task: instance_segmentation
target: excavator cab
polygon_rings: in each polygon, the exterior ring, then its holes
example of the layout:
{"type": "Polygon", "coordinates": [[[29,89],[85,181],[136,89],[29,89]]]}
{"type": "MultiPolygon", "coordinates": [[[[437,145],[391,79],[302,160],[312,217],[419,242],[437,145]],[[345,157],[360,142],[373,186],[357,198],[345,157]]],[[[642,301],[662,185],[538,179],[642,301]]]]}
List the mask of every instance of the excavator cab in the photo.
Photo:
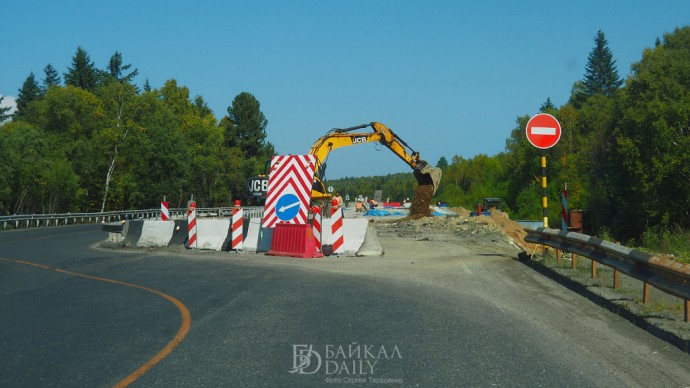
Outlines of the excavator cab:
{"type": "Polygon", "coordinates": [[[328,200],[333,196],[327,192],[326,185],[323,179],[325,172],[326,167],[326,163],[318,163],[315,171],[314,178],[312,185],[312,193],[311,195],[312,201],[321,201],[328,200]]]}

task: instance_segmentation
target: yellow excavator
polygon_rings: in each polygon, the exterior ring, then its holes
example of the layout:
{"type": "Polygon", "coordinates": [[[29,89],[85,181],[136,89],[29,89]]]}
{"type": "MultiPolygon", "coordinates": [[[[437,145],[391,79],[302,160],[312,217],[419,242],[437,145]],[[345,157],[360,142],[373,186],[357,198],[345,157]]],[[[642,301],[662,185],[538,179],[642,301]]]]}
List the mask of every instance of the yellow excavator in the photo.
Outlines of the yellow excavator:
{"type": "Polygon", "coordinates": [[[415,151],[389,128],[378,122],[371,123],[343,129],[333,129],[316,141],[311,148],[310,154],[316,156],[315,175],[312,190],[312,201],[326,200],[332,197],[327,191],[323,181],[326,165],[326,161],[331,151],[338,148],[373,142],[378,142],[388,148],[412,168],[420,187],[429,187],[431,192],[428,199],[429,204],[438,187],[441,177],[441,169],[430,165],[419,157],[419,152],[415,151]],[[371,126],[372,132],[354,132],[371,126]]]}

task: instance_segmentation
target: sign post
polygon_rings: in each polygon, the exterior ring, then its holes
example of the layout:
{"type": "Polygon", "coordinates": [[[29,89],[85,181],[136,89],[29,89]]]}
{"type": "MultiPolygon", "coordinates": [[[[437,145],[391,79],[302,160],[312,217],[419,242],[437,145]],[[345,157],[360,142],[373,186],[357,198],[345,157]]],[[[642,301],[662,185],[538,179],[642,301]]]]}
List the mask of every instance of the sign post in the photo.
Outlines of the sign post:
{"type": "Polygon", "coordinates": [[[548,229],[548,211],[547,188],[546,165],[546,150],[554,146],[559,140],[561,136],[561,126],[557,119],[549,114],[541,113],[532,117],[528,122],[526,126],[526,135],[529,142],[535,147],[542,150],[541,162],[542,174],[542,195],[543,217],[543,226],[548,229]]]}

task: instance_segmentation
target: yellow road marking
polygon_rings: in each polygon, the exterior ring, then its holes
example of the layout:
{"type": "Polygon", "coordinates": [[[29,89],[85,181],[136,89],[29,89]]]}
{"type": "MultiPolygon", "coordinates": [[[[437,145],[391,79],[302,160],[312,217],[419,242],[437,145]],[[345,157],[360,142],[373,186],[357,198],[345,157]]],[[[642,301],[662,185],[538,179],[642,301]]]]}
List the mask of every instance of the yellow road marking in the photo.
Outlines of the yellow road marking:
{"type": "Polygon", "coordinates": [[[89,279],[131,287],[147,291],[153,293],[166,299],[175,305],[181,314],[182,320],[181,325],[173,339],[153,357],[129,375],[117,383],[114,387],[125,387],[134,382],[173,351],[183,340],[186,336],[191,326],[191,315],[185,305],[177,299],[169,295],[157,290],[142,286],[115,280],[109,279],[78,273],[44,265],[26,261],[0,258],[0,261],[22,264],[50,270],[57,272],[89,279]]]}

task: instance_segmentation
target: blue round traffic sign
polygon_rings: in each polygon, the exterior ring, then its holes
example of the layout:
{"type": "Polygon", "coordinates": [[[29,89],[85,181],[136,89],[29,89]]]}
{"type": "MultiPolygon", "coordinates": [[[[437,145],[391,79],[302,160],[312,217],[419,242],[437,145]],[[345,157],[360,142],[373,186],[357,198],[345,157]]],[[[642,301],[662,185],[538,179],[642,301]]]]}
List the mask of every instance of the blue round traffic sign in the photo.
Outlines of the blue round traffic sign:
{"type": "Polygon", "coordinates": [[[300,208],[301,202],[298,197],[294,194],[289,193],[285,194],[279,198],[276,204],[275,210],[278,218],[283,221],[288,221],[294,218],[298,213],[300,208]]]}

